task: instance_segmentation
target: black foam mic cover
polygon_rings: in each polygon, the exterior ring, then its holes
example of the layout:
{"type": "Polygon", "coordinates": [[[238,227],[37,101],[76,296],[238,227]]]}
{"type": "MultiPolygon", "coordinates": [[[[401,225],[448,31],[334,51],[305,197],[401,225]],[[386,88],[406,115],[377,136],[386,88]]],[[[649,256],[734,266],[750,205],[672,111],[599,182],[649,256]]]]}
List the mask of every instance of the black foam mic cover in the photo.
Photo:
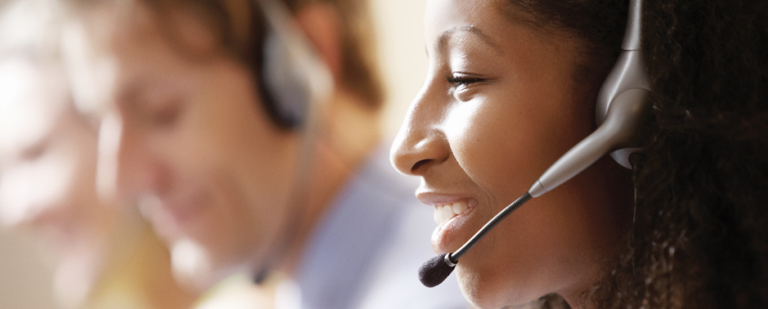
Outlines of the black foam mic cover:
{"type": "Polygon", "coordinates": [[[419,272],[419,280],[427,287],[433,287],[438,285],[441,283],[451,274],[455,267],[452,267],[446,264],[445,257],[448,253],[444,253],[429,260],[420,267],[419,272]]]}

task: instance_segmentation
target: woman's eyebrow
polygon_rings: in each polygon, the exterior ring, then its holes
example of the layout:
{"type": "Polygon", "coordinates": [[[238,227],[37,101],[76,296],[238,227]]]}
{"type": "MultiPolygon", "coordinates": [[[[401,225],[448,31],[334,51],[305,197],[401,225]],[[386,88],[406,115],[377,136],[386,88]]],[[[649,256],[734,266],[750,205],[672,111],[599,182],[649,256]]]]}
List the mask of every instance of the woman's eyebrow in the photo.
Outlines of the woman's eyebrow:
{"type": "Polygon", "coordinates": [[[438,38],[438,49],[442,50],[446,47],[448,43],[450,38],[456,33],[462,32],[466,32],[474,35],[478,37],[497,52],[500,53],[501,49],[491,38],[474,25],[467,26],[458,26],[447,30],[442,33],[438,38]]]}

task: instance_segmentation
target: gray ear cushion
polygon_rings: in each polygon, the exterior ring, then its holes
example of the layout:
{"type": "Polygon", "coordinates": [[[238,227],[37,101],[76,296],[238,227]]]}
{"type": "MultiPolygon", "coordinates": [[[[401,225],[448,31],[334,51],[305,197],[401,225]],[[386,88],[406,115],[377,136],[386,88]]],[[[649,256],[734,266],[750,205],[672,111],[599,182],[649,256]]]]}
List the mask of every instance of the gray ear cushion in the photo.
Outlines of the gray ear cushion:
{"type": "Polygon", "coordinates": [[[262,79],[271,100],[268,104],[272,104],[275,111],[280,120],[291,125],[301,125],[306,118],[309,98],[309,87],[306,75],[298,65],[288,56],[287,47],[284,43],[280,41],[272,31],[269,31],[264,41],[262,79]]]}

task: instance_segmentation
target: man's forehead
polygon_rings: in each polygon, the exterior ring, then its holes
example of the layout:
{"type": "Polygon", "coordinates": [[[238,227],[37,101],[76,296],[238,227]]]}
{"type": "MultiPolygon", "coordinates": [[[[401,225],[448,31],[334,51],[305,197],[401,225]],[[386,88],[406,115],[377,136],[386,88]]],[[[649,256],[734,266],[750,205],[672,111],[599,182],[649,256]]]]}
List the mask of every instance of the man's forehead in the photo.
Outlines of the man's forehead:
{"type": "Polygon", "coordinates": [[[160,74],[164,76],[176,71],[185,64],[200,64],[187,58],[199,52],[206,53],[215,49],[214,37],[204,24],[191,15],[180,12],[170,12],[168,16],[160,16],[144,5],[136,5],[128,9],[113,8],[100,15],[76,20],[66,27],[63,42],[65,59],[73,88],[73,95],[78,109],[87,114],[102,113],[108,108],[128,90],[135,90],[136,84],[140,84],[148,79],[158,79],[160,74]],[[157,20],[164,17],[168,19],[161,21],[157,20]],[[111,15],[115,18],[104,18],[111,15]]]}

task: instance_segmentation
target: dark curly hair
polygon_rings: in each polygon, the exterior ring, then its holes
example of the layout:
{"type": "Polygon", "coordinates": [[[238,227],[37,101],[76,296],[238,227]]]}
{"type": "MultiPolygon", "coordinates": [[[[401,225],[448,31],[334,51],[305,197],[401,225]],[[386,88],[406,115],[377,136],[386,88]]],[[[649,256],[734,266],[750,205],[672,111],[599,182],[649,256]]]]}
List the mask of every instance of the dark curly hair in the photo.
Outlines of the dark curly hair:
{"type": "MultiPolygon", "coordinates": [[[[628,230],[624,249],[590,293],[582,298],[586,307],[605,308],[768,308],[768,2],[759,0],[745,1],[721,0],[652,0],[643,2],[643,50],[652,89],[652,116],[641,134],[645,148],[636,158],[633,176],[636,190],[635,218],[628,230]]],[[[605,65],[611,66],[618,51],[626,19],[627,1],[599,0],[508,0],[508,4],[532,14],[536,26],[560,28],[582,39],[588,47],[582,65],[600,68],[590,72],[593,78],[605,78],[605,65]]]]}

